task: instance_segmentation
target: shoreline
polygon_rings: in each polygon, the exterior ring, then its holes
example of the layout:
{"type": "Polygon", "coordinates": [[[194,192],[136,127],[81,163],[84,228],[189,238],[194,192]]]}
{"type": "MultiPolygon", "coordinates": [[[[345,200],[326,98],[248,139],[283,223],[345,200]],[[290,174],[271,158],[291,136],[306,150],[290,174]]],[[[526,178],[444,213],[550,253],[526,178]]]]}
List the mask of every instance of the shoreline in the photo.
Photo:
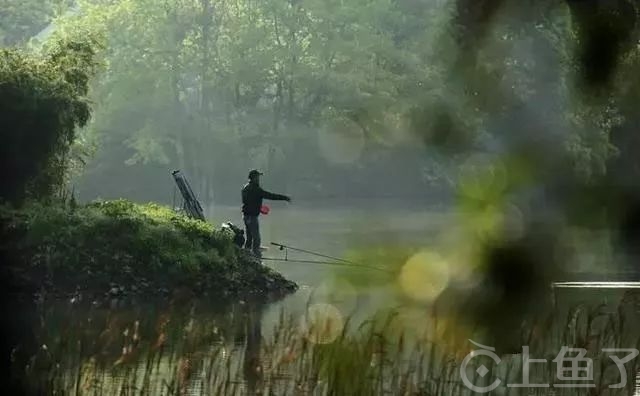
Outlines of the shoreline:
{"type": "Polygon", "coordinates": [[[4,294],[38,297],[42,295],[71,299],[81,296],[91,299],[126,298],[132,296],[146,298],[169,297],[177,293],[199,297],[226,300],[256,298],[264,300],[276,300],[296,291],[298,286],[275,271],[265,266],[234,245],[231,236],[224,231],[207,223],[191,219],[157,204],[142,205],[123,200],[96,202],[77,207],[60,204],[47,205],[33,203],[19,209],[3,207],[0,213],[2,244],[4,294]]]}

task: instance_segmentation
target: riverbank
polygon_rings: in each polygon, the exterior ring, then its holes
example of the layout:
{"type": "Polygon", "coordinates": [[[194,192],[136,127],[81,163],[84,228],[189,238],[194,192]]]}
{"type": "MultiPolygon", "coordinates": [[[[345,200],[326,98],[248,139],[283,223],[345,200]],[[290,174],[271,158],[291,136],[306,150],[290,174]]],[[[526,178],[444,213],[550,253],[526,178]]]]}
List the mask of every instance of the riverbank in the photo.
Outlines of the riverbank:
{"type": "Polygon", "coordinates": [[[298,286],[259,262],[233,244],[231,235],[209,224],[176,213],[169,208],[155,204],[140,205],[126,200],[100,201],[81,206],[62,204],[29,204],[20,209],[4,207],[0,210],[0,231],[2,256],[5,262],[2,268],[4,281],[17,293],[30,295],[42,293],[71,297],[86,296],[96,297],[167,296],[176,293],[224,299],[275,299],[295,291],[298,286]]]}

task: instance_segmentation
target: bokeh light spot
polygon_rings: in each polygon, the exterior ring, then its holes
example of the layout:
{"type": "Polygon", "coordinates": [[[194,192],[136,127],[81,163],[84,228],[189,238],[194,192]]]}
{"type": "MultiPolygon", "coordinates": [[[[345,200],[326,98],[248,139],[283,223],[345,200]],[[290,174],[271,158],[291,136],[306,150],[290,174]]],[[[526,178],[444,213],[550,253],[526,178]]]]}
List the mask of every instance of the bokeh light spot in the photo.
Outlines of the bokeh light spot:
{"type": "Polygon", "coordinates": [[[377,142],[388,147],[392,147],[407,143],[411,141],[412,137],[409,131],[409,122],[403,114],[399,111],[387,111],[382,113],[382,118],[379,126],[373,136],[377,142]]]}
{"type": "Polygon", "coordinates": [[[440,256],[434,253],[426,251],[422,251],[410,257],[404,265],[399,276],[399,283],[404,294],[413,299],[420,302],[431,302],[437,298],[445,289],[449,282],[450,273],[448,263],[440,256]]]}
{"type": "Polygon", "coordinates": [[[337,279],[328,280],[321,282],[313,291],[312,295],[314,302],[339,304],[351,301],[357,297],[357,292],[353,285],[347,279],[335,278],[337,279]]]}
{"type": "Polygon", "coordinates": [[[503,229],[504,239],[510,241],[514,241],[522,238],[525,232],[525,217],[522,211],[516,206],[512,204],[508,204],[504,210],[503,223],[503,229]]]}
{"type": "Polygon", "coordinates": [[[309,306],[306,314],[301,319],[301,330],[309,342],[317,344],[329,344],[336,340],[341,334],[344,328],[344,319],[339,309],[330,304],[319,303],[309,306]]]}
{"type": "Polygon", "coordinates": [[[460,169],[460,191],[466,199],[478,200],[484,203],[497,204],[496,200],[501,198],[502,194],[507,186],[508,174],[504,164],[499,158],[495,158],[488,155],[480,154],[474,154],[465,160],[460,169]]]}

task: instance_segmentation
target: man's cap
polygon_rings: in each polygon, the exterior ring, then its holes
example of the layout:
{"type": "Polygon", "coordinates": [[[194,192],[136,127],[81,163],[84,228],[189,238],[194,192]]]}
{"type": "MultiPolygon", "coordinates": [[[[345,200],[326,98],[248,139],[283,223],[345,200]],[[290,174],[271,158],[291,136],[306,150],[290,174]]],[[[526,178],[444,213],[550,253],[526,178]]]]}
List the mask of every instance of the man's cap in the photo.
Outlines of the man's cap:
{"type": "Polygon", "coordinates": [[[249,173],[248,178],[251,179],[256,176],[261,175],[263,175],[263,173],[256,169],[252,169],[249,173]]]}

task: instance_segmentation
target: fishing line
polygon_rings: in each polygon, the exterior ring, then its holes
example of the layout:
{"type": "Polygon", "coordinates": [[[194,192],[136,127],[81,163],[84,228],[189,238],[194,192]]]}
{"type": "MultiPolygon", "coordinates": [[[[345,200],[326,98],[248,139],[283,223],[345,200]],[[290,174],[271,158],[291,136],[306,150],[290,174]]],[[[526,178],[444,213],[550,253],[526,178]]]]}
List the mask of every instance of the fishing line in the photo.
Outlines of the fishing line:
{"type": "Polygon", "coordinates": [[[359,266],[363,265],[341,258],[331,256],[303,249],[291,247],[280,243],[271,242],[271,244],[280,248],[280,250],[286,249],[300,252],[316,256],[325,258],[336,261],[342,262],[348,264],[354,264],[359,266]]]}
{"type": "Polygon", "coordinates": [[[343,263],[339,262],[322,261],[310,260],[306,260],[292,259],[286,258],[284,259],[268,257],[263,257],[262,260],[285,262],[299,263],[308,264],[331,265],[336,266],[347,266],[360,268],[370,270],[374,270],[390,274],[394,272],[378,268],[364,265],[343,263]]]}
{"type": "Polygon", "coordinates": [[[311,264],[342,266],[356,267],[371,270],[375,270],[386,273],[391,274],[394,272],[380,268],[357,263],[352,261],[307,250],[293,247],[278,243],[271,242],[271,244],[280,248],[280,250],[285,250],[285,258],[263,258],[263,260],[286,262],[304,263],[311,264]],[[289,259],[286,250],[290,250],[304,253],[328,259],[333,261],[308,260],[289,259]]]}

